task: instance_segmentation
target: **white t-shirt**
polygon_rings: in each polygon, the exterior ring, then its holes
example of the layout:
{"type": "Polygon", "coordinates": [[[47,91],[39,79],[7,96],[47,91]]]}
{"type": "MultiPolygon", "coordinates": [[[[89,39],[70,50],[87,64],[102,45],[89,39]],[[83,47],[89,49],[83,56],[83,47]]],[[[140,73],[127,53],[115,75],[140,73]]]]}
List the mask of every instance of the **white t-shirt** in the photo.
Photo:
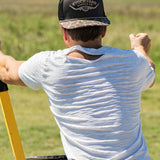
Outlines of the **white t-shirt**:
{"type": "Polygon", "coordinates": [[[155,75],[153,69],[149,64],[145,57],[140,52],[129,50],[121,50],[117,48],[108,47],[102,47],[98,49],[94,49],[84,48],[80,46],[76,46],[63,50],[41,52],[35,55],[21,65],[19,71],[19,75],[21,79],[25,84],[33,89],[42,88],[48,96],[50,107],[53,114],[59,127],[63,146],[68,159],[72,158],[78,160],[150,160],[146,143],[142,133],[140,116],[141,94],[142,91],[148,89],[154,79],[155,75]],[[70,57],[66,55],[76,49],[91,55],[104,55],[96,60],[88,60],[70,57]]]}

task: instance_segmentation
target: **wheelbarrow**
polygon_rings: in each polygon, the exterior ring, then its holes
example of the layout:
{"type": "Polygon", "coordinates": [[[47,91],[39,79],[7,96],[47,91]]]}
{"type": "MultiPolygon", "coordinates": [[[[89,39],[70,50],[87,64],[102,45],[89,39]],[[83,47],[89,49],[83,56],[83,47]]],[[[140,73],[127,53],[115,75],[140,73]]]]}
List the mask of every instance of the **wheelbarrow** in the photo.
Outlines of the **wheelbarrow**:
{"type": "Polygon", "coordinates": [[[26,158],[25,157],[23,149],[20,138],[16,122],[14,114],[11,103],[10,98],[8,92],[8,86],[4,83],[1,80],[0,82],[0,100],[3,113],[9,137],[13,153],[15,157],[15,160],[67,160],[67,157],[64,155],[45,156],[30,157],[26,158]]]}

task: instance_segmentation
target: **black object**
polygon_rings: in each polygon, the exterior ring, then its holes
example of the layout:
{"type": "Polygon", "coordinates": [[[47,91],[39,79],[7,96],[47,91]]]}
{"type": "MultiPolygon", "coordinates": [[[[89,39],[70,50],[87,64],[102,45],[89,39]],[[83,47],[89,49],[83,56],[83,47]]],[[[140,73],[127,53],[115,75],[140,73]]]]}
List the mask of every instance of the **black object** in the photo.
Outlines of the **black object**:
{"type": "Polygon", "coordinates": [[[106,26],[110,24],[110,22],[106,15],[105,14],[103,2],[103,0],[81,0],[59,0],[58,17],[61,25],[65,28],[70,29],[96,25],[97,26],[106,26]]]}
{"type": "Polygon", "coordinates": [[[25,159],[27,160],[67,160],[67,157],[64,155],[55,155],[53,156],[43,156],[33,157],[29,157],[25,159]]]}
{"type": "Polygon", "coordinates": [[[0,92],[7,91],[8,91],[8,87],[7,84],[6,84],[1,81],[0,82],[0,92]]]}

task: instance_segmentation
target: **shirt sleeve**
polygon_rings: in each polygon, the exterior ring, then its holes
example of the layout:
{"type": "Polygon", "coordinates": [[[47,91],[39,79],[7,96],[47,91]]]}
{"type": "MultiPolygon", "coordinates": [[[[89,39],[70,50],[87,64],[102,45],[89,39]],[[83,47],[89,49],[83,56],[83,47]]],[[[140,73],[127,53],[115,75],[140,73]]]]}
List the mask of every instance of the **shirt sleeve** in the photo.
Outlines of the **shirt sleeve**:
{"type": "Polygon", "coordinates": [[[45,63],[46,56],[45,52],[41,52],[39,53],[38,53],[33,56],[23,63],[22,64],[19,69],[19,76],[20,78],[26,85],[34,90],[39,90],[37,89],[41,88],[42,75],[42,71],[44,67],[45,63]]]}
{"type": "Polygon", "coordinates": [[[135,51],[137,54],[139,58],[139,63],[138,67],[140,64],[140,70],[142,71],[140,71],[142,83],[142,91],[144,91],[148,89],[151,85],[153,82],[155,78],[155,74],[154,70],[150,64],[149,63],[145,56],[141,53],[137,51],[135,51]]]}
{"type": "Polygon", "coordinates": [[[151,66],[150,64],[147,64],[145,68],[146,74],[144,78],[144,81],[142,91],[144,91],[148,89],[151,85],[153,82],[155,78],[155,74],[154,70],[151,66]]]}

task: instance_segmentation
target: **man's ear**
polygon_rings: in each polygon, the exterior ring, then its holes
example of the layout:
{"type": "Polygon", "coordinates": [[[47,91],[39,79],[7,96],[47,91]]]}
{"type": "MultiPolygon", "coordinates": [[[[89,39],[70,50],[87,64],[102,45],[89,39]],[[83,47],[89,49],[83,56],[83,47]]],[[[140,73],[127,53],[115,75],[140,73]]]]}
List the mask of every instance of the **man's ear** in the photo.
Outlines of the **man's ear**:
{"type": "Polygon", "coordinates": [[[66,29],[64,28],[60,25],[62,30],[63,37],[64,43],[67,49],[68,48],[70,47],[70,42],[71,40],[69,35],[66,29]]]}
{"type": "Polygon", "coordinates": [[[60,24],[62,31],[64,41],[67,41],[69,39],[68,34],[65,28],[63,28],[60,24]]]}
{"type": "Polygon", "coordinates": [[[103,35],[102,33],[102,38],[104,38],[106,34],[107,30],[107,26],[106,25],[103,35]]]}

